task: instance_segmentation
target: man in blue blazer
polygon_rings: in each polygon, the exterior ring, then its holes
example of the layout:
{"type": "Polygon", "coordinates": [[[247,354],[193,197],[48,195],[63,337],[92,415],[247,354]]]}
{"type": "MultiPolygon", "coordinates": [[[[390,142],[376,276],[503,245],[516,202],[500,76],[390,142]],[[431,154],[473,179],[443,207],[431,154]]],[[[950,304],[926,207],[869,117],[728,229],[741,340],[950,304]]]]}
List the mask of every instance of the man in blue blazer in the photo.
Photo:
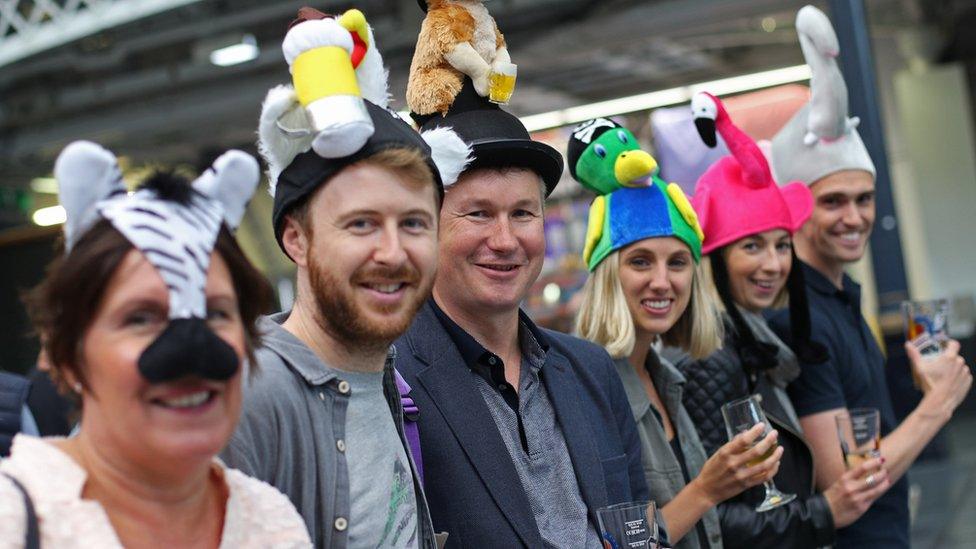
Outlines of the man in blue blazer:
{"type": "Polygon", "coordinates": [[[419,411],[418,417],[425,489],[436,531],[447,531],[447,547],[601,547],[596,510],[607,505],[649,498],[642,469],[638,434],[620,381],[604,349],[574,337],[538,328],[518,307],[541,271],[545,250],[542,203],[558,181],[563,167],[561,155],[549,146],[532,140],[518,119],[498,109],[450,113],[426,123],[423,130],[448,125],[471,146],[473,161],[446,194],[440,216],[439,263],[432,298],[422,307],[408,332],[396,342],[396,367],[411,387],[410,395],[419,411]]]}

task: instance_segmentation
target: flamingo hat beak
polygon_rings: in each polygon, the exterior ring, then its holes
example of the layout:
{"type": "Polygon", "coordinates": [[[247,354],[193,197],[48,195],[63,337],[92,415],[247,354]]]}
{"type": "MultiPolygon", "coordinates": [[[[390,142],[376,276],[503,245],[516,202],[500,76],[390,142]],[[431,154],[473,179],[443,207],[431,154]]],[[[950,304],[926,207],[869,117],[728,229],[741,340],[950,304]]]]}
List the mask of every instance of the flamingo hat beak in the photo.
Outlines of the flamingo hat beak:
{"type": "Polygon", "coordinates": [[[716,124],[715,120],[713,119],[702,117],[695,117],[694,122],[697,130],[702,140],[709,148],[713,148],[717,145],[716,124]]]}
{"type": "Polygon", "coordinates": [[[709,148],[713,148],[717,145],[716,122],[718,115],[718,107],[715,100],[712,96],[704,92],[699,92],[692,98],[691,107],[695,125],[702,140],[709,148]]]}

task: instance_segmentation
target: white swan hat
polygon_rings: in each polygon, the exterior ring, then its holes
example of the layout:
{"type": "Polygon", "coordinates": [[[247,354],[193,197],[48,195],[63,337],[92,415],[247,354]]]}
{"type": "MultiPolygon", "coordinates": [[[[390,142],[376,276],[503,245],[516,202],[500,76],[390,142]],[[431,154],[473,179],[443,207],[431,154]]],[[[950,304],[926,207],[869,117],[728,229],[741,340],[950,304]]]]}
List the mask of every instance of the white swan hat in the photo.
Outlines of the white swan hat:
{"type": "Polygon", "coordinates": [[[808,5],[799,10],[796,20],[796,27],[804,57],[811,69],[811,98],[787,123],[772,140],[772,166],[775,178],[781,184],[798,180],[811,185],[822,178],[836,172],[846,170],[862,170],[876,176],[875,167],[856,128],[859,122],[858,117],[848,117],[848,91],[836,59],[839,54],[838,39],[827,16],[815,7],[808,5]]]}

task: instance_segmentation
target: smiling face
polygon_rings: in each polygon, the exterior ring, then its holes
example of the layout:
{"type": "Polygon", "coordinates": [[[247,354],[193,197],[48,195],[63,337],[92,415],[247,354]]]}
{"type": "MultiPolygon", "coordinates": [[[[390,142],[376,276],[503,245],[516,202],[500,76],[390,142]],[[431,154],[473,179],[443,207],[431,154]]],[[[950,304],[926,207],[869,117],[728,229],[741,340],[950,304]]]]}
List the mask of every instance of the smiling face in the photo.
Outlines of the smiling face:
{"type": "Polygon", "coordinates": [[[436,269],[437,245],[437,200],[433,185],[428,181],[416,181],[381,165],[366,162],[350,166],[335,176],[315,193],[308,204],[308,233],[296,226],[296,221],[289,219],[285,231],[285,240],[290,240],[291,231],[302,231],[301,250],[288,250],[301,269],[306,271],[312,295],[299,295],[316,313],[316,320],[326,332],[345,344],[373,348],[385,348],[408,328],[418,308],[429,295],[436,269]]]}
{"type": "Polygon", "coordinates": [[[473,170],[467,173],[446,193],[441,215],[438,274],[434,290],[439,303],[450,310],[462,310],[470,314],[485,312],[510,312],[516,309],[541,271],[545,250],[542,195],[539,177],[532,171],[521,169],[502,170],[473,170]]]}
{"type": "Polygon", "coordinates": [[[729,285],[733,300],[739,305],[755,312],[771,307],[786,283],[792,265],[791,242],[789,233],[782,229],[774,229],[743,238],[725,247],[722,251],[728,273],[729,285]]]}
{"type": "MultiPolygon", "coordinates": [[[[156,270],[139,251],[133,249],[127,253],[107,284],[103,297],[83,338],[80,366],[87,383],[83,395],[82,430],[106,454],[151,467],[163,460],[209,460],[221,450],[230,437],[239,417],[241,402],[240,369],[227,382],[188,377],[169,382],[150,384],[139,374],[138,361],[143,352],[168,326],[168,289],[156,270]]],[[[210,328],[232,347],[241,361],[245,355],[245,333],[231,276],[226,263],[217,252],[211,258],[205,290],[210,328]]]]}
{"type": "Polygon", "coordinates": [[[805,260],[822,270],[835,270],[846,264],[859,260],[863,255],[875,218],[875,183],[870,173],[860,170],[846,170],[831,174],[819,180],[811,186],[815,204],[812,216],[797,234],[798,249],[805,260]]]}
{"type": "Polygon", "coordinates": [[[619,257],[619,276],[622,289],[635,326],[638,340],[647,335],[659,336],[671,329],[687,308],[691,297],[694,274],[694,264],[691,252],[686,244],[674,237],[660,237],[641,240],[620,250],[619,257]]]}

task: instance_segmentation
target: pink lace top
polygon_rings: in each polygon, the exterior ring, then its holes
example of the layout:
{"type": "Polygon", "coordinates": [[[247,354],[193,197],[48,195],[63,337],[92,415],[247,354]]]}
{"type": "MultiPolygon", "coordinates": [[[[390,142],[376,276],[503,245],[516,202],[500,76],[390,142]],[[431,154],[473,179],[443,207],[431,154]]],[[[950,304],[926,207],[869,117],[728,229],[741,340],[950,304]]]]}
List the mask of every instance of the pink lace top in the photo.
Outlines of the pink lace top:
{"type": "MultiPolygon", "coordinates": [[[[32,498],[39,521],[41,547],[74,548],[123,548],[102,506],[97,501],[80,498],[87,473],[70,457],[54,445],[39,438],[19,434],[14,439],[10,458],[0,461],[0,471],[16,478],[26,489],[32,498]]],[[[229,491],[220,548],[306,548],[312,546],[304,523],[290,501],[273,487],[236,470],[226,468],[218,459],[215,464],[222,472],[229,491]]],[[[22,547],[25,537],[26,515],[21,494],[5,475],[0,475],[0,549],[22,547]]]]}

